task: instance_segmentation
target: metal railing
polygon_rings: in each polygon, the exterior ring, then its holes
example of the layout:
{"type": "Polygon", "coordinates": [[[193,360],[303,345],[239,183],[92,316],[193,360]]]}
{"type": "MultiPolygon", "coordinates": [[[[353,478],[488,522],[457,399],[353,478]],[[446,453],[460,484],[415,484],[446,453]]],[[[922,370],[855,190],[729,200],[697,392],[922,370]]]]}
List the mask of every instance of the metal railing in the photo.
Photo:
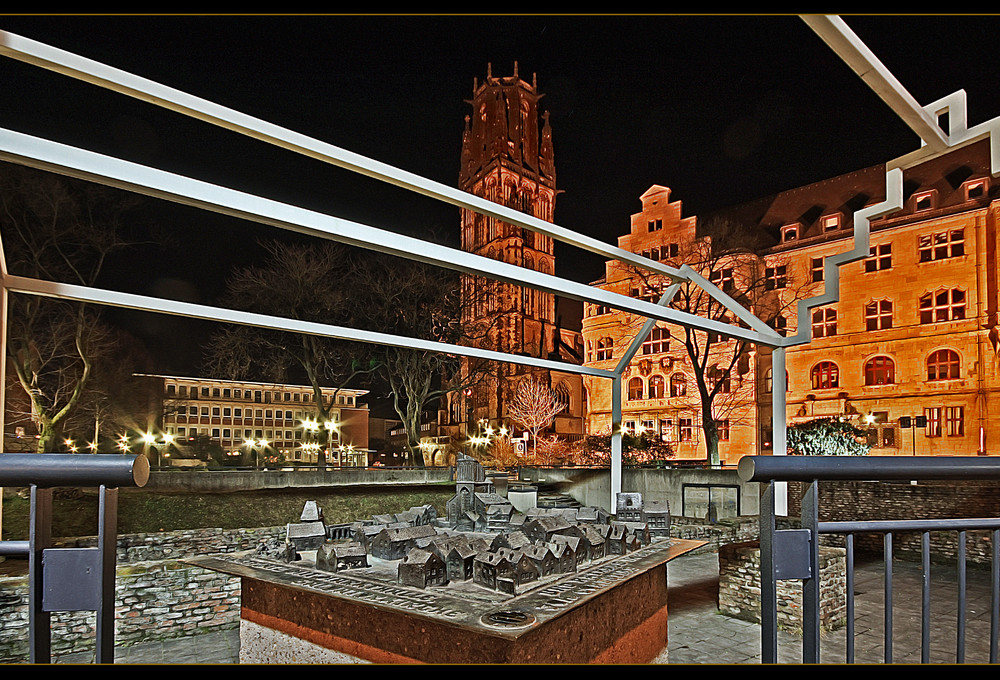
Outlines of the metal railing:
{"type": "Polygon", "coordinates": [[[0,556],[28,558],[29,628],[29,659],[31,663],[51,663],[51,613],[65,611],[96,611],[96,663],[114,663],[114,626],[117,531],[117,490],[123,486],[143,487],[149,477],[149,464],[145,457],[108,454],[0,454],[0,486],[26,486],[30,488],[29,537],[27,541],[0,541],[0,556]],[[52,545],[53,487],[99,487],[98,541],[96,547],[72,548],[57,548],[52,545]]]}
{"type": "Polygon", "coordinates": [[[854,581],[854,536],[863,533],[883,534],[884,584],[884,662],[893,663],[892,584],[893,532],[920,532],[921,538],[922,587],[921,592],[921,663],[929,663],[931,632],[930,591],[930,532],[957,532],[958,548],[956,553],[958,582],[955,662],[965,662],[966,624],[966,531],[989,530],[992,565],[991,573],[989,662],[996,663],[1000,620],[1000,518],[930,519],[856,521],[819,521],[819,481],[876,481],[985,480],[1000,479],[1000,459],[977,457],[925,458],[891,457],[849,457],[747,456],[739,462],[739,475],[744,481],[762,483],[760,514],[760,556],[761,662],[777,663],[778,653],[777,581],[802,579],[802,601],[803,663],[820,663],[820,604],[819,537],[824,534],[844,536],[846,555],[846,662],[855,662],[854,581]],[[801,505],[801,529],[776,529],[776,500],[781,491],[780,483],[793,481],[805,484],[801,505]]]}

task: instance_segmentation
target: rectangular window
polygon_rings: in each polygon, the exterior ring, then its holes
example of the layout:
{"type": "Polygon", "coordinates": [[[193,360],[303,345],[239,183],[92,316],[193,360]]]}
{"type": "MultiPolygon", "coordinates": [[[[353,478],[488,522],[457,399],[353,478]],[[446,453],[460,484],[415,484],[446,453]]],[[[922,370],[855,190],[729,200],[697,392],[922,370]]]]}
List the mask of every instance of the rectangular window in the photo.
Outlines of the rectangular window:
{"type": "Polygon", "coordinates": [[[870,247],[870,256],[864,262],[865,272],[869,273],[881,270],[892,268],[892,250],[891,243],[888,243],[870,247]]]}
{"type": "Polygon", "coordinates": [[[922,236],[918,237],[919,262],[927,262],[963,256],[965,252],[964,247],[964,229],[955,229],[922,236]]]}
{"type": "Polygon", "coordinates": [[[680,441],[694,441],[694,422],[692,418],[679,418],[680,441]]]}
{"type": "Polygon", "coordinates": [[[889,300],[879,300],[870,302],[866,305],[865,310],[866,330],[871,331],[893,328],[892,321],[893,302],[889,300]]]}
{"type": "Polygon", "coordinates": [[[716,424],[719,441],[729,441],[730,437],[730,425],[728,419],[716,419],[716,424]]]}
{"type": "Polygon", "coordinates": [[[671,335],[669,329],[661,327],[654,327],[647,339],[642,345],[642,354],[646,355],[663,353],[669,351],[671,335]]]}
{"type": "Polygon", "coordinates": [[[920,307],[920,324],[927,324],[965,319],[965,291],[958,289],[944,289],[922,295],[919,301],[920,307]]]}
{"type": "Polygon", "coordinates": [[[823,258],[811,258],[811,278],[812,282],[822,282],[824,279],[823,258]]]}
{"type": "Polygon", "coordinates": [[[942,433],[942,424],[941,419],[943,410],[939,407],[924,408],[924,414],[926,419],[925,434],[926,437],[940,437],[942,433]]]}
{"type": "Polygon", "coordinates": [[[725,268],[711,272],[710,281],[719,288],[725,292],[730,292],[733,288],[733,268],[725,268]]]}
{"type": "Polygon", "coordinates": [[[224,388],[223,391],[223,398],[227,398],[227,399],[231,397],[231,389],[229,388],[224,388]]]}
{"type": "Polygon", "coordinates": [[[948,436],[964,436],[964,408],[959,406],[945,408],[946,430],[948,436]]]}
{"type": "Polygon", "coordinates": [[[784,289],[787,285],[787,281],[786,266],[782,265],[783,266],[769,267],[765,268],[765,289],[769,290],[784,289]]]}
{"type": "Polygon", "coordinates": [[[812,317],[812,334],[814,339],[829,337],[837,336],[837,312],[835,308],[826,308],[813,311],[812,317]]]}
{"type": "Polygon", "coordinates": [[[231,417],[231,408],[227,407],[223,409],[223,416],[226,417],[231,417]]]}

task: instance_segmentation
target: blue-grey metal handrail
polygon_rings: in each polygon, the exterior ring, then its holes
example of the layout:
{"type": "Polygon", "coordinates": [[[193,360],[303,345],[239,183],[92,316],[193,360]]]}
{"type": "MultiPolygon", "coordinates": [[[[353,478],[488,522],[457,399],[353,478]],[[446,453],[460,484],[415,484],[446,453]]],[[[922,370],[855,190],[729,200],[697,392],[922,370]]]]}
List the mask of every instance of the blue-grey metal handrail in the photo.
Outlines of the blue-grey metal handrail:
{"type": "Polygon", "coordinates": [[[781,456],[746,456],[738,463],[738,473],[743,481],[763,483],[760,512],[761,614],[761,654],[763,663],[777,663],[777,580],[782,579],[801,579],[803,583],[803,663],[820,663],[819,534],[842,534],[846,536],[847,582],[847,660],[854,661],[853,573],[855,532],[884,533],[885,593],[885,632],[884,655],[886,663],[892,662],[892,532],[921,531],[923,582],[922,662],[929,662],[930,568],[929,531],[958,531],[958,618],[956,648],[956,662],[963,663],[965,651],[965,619],[966,530],[992,530],[992,573],[990,663],[997,663],[1000,625],[1000,518],[889,520],[820,522],[818,512],[818,481],[973,480],[1000,479],[1000,458],[971,457],[781,456]],[[799,481],[808,485],[801,501],[801,529],[777,531],[775,518],[776,482],[799,481]]]}
{"type": "Polygon", "coordinates": [[[117,492],[119,487],[143,487],[149,479],[149,465],[146,457],[111,454],[45,454],[0,454],[0,486],[29,486],[30,492],[29,541],[0,541],[0,556],[27,557],[29,564],[29,659],[31,663],[51,663],[51,612],[56,611],[85,610],[96,611],[96,663],[114,663],[114,607],[117,531],[117,492]],[[53,548],[51,531],[52,511],[52,492],[54,487],[99,487],[98,543],[96,548],[53,548]]]}

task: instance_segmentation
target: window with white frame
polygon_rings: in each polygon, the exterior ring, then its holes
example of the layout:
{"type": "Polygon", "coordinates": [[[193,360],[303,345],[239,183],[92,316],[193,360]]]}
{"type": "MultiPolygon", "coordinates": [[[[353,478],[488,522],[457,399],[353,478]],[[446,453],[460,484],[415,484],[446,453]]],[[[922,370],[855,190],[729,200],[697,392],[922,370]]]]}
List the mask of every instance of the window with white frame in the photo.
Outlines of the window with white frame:
{"type": "Polygon", "coordinates": [[[919,262],[928,262],[964,256],[965,248],[964,229],[953,229],[924,235],[918,236],[918,248],[919,262]]]}
{"type": "Polygon", "coordinates": [[[924,294],[919,300],[920,324],[927,324],[959,320],[966,318],[965,310],[966,304],[966,295],[964,290],[957,289],[942,289],[924,294]]]}
{"type": "Polygon", "coordinates": [[[870,247],[870,256],[864,260],[864,272],[869,273],[892,268],[892,243],[885,243],[876,245],[870,247]]]}
{"type": "Polygon", "coordinates": [[[814,310],[812,314],[812,334],[814,339],[837,336],[837,310],[831,306],[823,309],[814,310]]]}
{"type": "Polygon", "coordinates": [[[866,330],[872,331],[889,329],[893,327],[892,317],[893,313],[893,304],[891,300],[874,300],[866,304],[865,309],[865,314],[866,330]]]}
{"type": "Polygon", "coordinates": [[[765,290],[774,290],[786,288],[788,282],[787,275],[787,268],[784,264],[772,267],[765,267],[765,290]]]}

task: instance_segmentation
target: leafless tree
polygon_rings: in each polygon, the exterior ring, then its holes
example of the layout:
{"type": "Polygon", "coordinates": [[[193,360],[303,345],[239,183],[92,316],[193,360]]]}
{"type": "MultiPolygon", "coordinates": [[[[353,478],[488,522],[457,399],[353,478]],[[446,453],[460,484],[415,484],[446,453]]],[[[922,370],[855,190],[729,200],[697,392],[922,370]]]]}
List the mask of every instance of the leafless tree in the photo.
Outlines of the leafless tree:
{"type": "MultiPolygon", "coordinates": [[[[333,242],[297,243],[271,241],[264,244],[268,257],[261,265],[236,269],[229,278],[222,304],[235,309],[301,320],[340,325],[351,322],[356,302],[352,289],[353,253],[346,247],[333,242]]],[[[375,370],[376,366],[361,345],[317,336],[228,324],[212,335],[205,350],[205,369],[209,374],[234,379],[258,379],[273,382],[304,380],[312,387],[314,413],[317,423],[329,422],[335,400],[324,400],[323,387],[345,388],[358,378],[375,370]]],[[[325,465],[325,450],[321,447],[320,466],[325,465]]]]}
{"type": "MultiPolygon", "coordinates": [[[[454,344],[474,345],[488,336],[492,321],[485,317],[475,323],[463,322],[463,306],[475,304],[475,300],[461,294],[460,277],[452,272],[410,261],[384,256],[373,256],[355,271],[358,300],[356,310],[362,327],[401,336],[454,344]]],[[[437,352],[389,346],[374,348],[383,375],[390,387],[394,408],[407,434],[407,447],[411,465],[423,461],[419,449],[421,418],[425,411],[450,393],[463,390],[482,381],[490,366],[488,362],[463,361],[458,357],[437,352]]]]}
{"type": "MultiPolygon", "coordinates": [[[[790,289],[790,276],[775,274],[783,266],[772,260],[764,261],[764,245],[761,236],[733,222],[718,220],[702,226],[703,237],[695,240],[686,251],[667,263],[678,267],[685,264],[716,286],[743,307],[774,327],[783,328],[784,315],[797,298],[795,294],[786,294],[790,289]]],[[[670,394],[675,397],[688,398],[692,409],[699,410],[708,459],[711,464],[719,464],[719,423],[725,421],[731,426],[747,421],[754,407],[754,384],[751,378],[753,345],[750,341],[686,327],[679,331],[686,356],[682,370],[694,383],[694,390],[678,389],[670,394]]],[[[739,323],[728,307],[696,283],[683,283],[669,303],[672,308],[707,319],[734,324],[739,323]]],[[[633,269],[633,295],[656,301],[668,285],[661,278],[639,269],[633,269]]],[[[637,329],[644,319],[636,319],[632,325],[637,329]]]]}
{"type": "Polygon", "coordinates": [[[514,422],[528,430],[532,433],[534,455],[537,459],[538,447],[538,433],[551,424],[558,413],[563,410],[565,404],[558,399],[556,393],[544,383],[534,378],[528,378],[519,382],[513,393],[508,409],[508,414],[514,422]]]}
{"type": "MultiPolygon", "coordinates": [[[[96,283],[110,255],[130,245],[124,237],[124,217],[139,201],[128,194],[26,168],[4,164],[0,168],[0,228],[10,273],[35,278],[91,286],[96,283]]],[[[54,451],[66,422],[81,401],[94,371],[95,363],[110,356],[115,346],[112,335],[100,320],[98,311],[80,304],[26,295],[12,295],[10,299],[8,342],[8,360],[27,401],[31,419],[38,432],[37,451],[54,451]]]]}

